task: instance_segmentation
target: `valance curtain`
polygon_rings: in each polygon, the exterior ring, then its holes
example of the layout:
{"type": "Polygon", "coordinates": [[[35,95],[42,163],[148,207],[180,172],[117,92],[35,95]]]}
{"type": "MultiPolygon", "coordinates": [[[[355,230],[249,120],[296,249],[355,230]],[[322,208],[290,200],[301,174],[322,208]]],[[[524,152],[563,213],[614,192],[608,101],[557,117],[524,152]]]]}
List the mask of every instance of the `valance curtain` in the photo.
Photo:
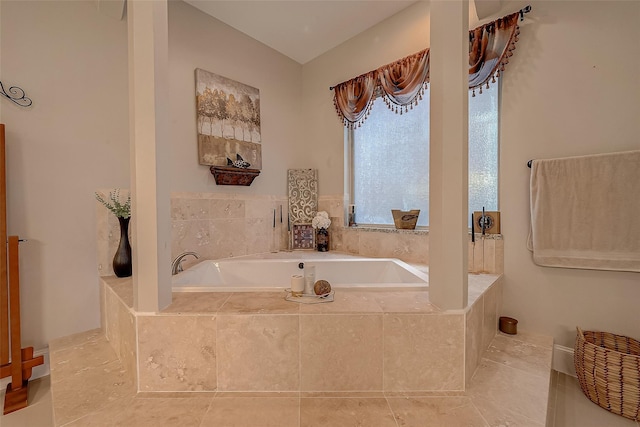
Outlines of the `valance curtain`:
{"type": "Polygon", "coordinates": [[[422,51],[337,85],[334,88],[334,103],[337,112],[346,127],[353,128],[362,124],[366,119],[376,96],[382,96],[390,109],[400,113],[418,103],[427,86],[429,67],[429,48],[422,51]]]}
{"type": "MultiPolygon", "coordinates": [[[[406,112],[420,101],[429,81],[429,48],[422,51],[334,86],[334,104],[337,112],[346,127],[354,128],[364,123],[376,97],[381,96],[389,108],[397,113],[406,112]]],[[[512,14],[491,22],[469,31],[469,89],[473,91],[473,97],[477,88],[482,94],[482,87],[492,82],[503,72],[518,39],[519,29],[517,22],[520,12],[512,14]]]]}
{"type": "Polygon", "coordinates": [[[495,84],[495,78],[500,76],[513,53],[520,31],[517,24],[519,12],[512,14],[481,26],[469,32],[469,88],[474,94],[477,87],[482,94],[482,86],[486,84],[488,89],[489,80],[495,84]]]}

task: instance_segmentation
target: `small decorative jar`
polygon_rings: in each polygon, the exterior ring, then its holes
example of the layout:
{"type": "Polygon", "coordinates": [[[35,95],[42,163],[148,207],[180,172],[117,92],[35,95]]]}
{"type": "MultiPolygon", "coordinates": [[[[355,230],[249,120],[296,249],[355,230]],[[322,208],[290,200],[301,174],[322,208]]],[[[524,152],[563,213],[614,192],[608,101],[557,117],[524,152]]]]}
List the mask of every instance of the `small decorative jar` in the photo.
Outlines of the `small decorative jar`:
{"type": "Polygon", "coordinates": [[[325,252],[329,250],[329,233],[327,229],[325,228],[318,228],[316,234],[316,238],[317,250],[321,252],[325,252]]]}

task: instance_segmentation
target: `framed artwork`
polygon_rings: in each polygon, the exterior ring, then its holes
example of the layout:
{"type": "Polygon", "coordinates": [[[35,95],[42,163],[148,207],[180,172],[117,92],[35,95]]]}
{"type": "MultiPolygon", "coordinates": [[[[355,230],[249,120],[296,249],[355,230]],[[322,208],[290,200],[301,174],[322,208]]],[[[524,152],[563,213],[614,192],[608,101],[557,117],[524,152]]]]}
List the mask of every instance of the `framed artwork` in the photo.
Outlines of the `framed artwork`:
{"type": "Polygon", "coordinates": [[[262,165],[260,119],[260,95],[258,89],[213,73],[200,69],[195,69],[196,89],[196,103],[199,163],[203,165],[216,166],[227,166],[260,170],[262,165]]]}

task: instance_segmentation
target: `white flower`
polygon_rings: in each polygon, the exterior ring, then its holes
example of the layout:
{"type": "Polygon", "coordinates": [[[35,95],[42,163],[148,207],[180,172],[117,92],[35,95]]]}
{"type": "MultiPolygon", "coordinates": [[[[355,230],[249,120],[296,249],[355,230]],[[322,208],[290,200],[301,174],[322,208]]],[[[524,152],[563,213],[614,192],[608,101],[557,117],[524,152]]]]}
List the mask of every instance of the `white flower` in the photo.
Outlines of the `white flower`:
{"type": "Polygon", "coordinates": [[[331,222],[328,213],[324,211],[319,211],[313,219],[312,222],[312,226],[314,229],[321,228],[326,229],[330,226],[331,222]]]}

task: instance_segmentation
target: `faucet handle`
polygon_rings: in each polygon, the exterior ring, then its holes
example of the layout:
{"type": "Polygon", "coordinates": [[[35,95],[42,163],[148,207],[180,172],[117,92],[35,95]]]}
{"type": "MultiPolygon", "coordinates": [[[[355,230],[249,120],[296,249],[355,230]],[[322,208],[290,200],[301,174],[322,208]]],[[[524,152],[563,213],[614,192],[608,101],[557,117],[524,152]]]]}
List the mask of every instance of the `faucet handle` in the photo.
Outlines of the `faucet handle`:
{"type": "Polygon", "coordinates": [[[174,275],[183,271],[184,271],[182,264],[184,261],[186,256],[190,255],[194,257],[195,259],[199,259],[201,257],[195,252],[184,252],[178,256],[173,260],[171,268],[172,270],[172,275],[174,275]]]}

